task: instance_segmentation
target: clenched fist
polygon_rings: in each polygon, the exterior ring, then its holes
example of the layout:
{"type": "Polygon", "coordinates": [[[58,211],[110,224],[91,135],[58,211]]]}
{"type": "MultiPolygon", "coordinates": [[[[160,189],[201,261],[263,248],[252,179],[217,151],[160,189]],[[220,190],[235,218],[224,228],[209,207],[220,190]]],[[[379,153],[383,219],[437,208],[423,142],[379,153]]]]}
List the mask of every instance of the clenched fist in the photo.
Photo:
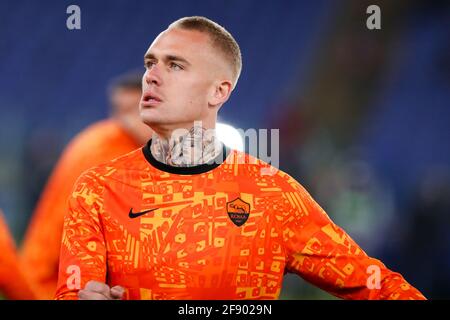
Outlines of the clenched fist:
{"type": "Polygon", "coordinates": [[[96,281],[90,280],[86,285],[84,289],[79,290],[78,295],[79,300],[121,300],[125,291],[123,287],[119,286],[115,286],[111,288],[107,285],[103,283],[96,281]]]}

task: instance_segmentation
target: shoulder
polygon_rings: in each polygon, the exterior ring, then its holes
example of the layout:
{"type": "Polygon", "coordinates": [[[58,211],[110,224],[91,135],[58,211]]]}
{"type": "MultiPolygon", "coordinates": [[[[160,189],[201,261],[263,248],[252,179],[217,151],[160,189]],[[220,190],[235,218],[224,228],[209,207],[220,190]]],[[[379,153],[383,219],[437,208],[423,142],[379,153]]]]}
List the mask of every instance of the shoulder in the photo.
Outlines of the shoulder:
{"type": "Polygon", "coordinates": [[[233,167],[234,171],[247,178],[250,178],[259,181],[264,181],[268,182],[272,185],[276,185],[284,190],[291,191],[297,191],[304,190],[303,186],[294,178],[287,173],[272,165],[256,157],[241,151],[235,150],[231,150],[225,162],[225,166],[230,166],[227,168],[233,167]]]}
{"type": "Polygon", "coordinates": [[[307,190],[298,180],[287,173],[272,165],[258,158],[240,151],[232,150],[227,158],[225,170],[234,175],[241,185],[248,186],[249,189],[258,190],[259,193],[270,194],[271,199],[279,199],[289,208],[295,211],[302,210],[309,207],[317,207],[316,202],[307,190]]]}
{"type": "Polygon", "coordinates": [[[136,171],[143,170],[148,166],[143,155],[142,148],[137,148],[127,153],[112,159],[104,161],[92,167],[84,172],[83,174],[87,174],[94,175],[104,180],[104,178],[112,175],[117,172],[132,171],[136,171]]]}

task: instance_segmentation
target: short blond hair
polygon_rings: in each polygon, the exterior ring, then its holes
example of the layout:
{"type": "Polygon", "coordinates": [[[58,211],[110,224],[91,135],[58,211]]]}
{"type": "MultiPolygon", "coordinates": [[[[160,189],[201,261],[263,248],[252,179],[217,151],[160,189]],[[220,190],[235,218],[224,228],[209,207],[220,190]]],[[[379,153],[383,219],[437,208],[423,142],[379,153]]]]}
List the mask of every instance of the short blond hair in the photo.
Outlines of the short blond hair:
{"type": "Polygon", "coordinates": [[[240,49],[238,44],[232,35],[223,27],[217,23],[205,17],[199,16],[192,16],[190,17],[185,17],[178,20],[169,25],[169,28],[178,28],[188,30],[194,30],[208,34],[212,42],[212,45],[217,48],[222,52],[232,68],[233,82],[233,89],[235,86],[241,73],[242,65],[242,58],[240,49]]]}

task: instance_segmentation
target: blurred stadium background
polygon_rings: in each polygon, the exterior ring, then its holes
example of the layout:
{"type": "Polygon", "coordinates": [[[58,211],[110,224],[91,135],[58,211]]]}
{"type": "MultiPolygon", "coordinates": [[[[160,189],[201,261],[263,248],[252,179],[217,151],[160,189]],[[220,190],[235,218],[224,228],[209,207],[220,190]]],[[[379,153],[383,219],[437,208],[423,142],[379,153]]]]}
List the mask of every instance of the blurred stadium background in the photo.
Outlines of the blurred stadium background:
{"type": "MultiPolygon", "coordinates": [[[[429,298],[450,298],[450,40],[450,1],[336,1],[326,0],[304,1],[236,1],[124,1],[61,1],[1,0],[0,8],[0,203],[16,240],[20,243],[33,209],[48,175],[64,146],[75,134],[91,123],[108,115],[106,87],[111,78],[129,69],[142,68],[143,55],[153,38],[173,20],[186,15],[204,15],[222,24],[235,36],[242,49],[244,66],[237,89],[221,112],[221,120],[238,128],[280,128],[280,167],[302,183],[335,221],[340,225],[371,255],[383,260],[388,267],[400,272],[429,298]],[[368,30],[366,8],[372,4],[381,6],[382,30],[368,30]],[[68,30],[66,9],[71,3],[81,7],[81,30],[68,30]]],[[[332,299],[329,295],[312,287],[296,276],[287,275],[281,297],[285,299],[332,299]]]]}

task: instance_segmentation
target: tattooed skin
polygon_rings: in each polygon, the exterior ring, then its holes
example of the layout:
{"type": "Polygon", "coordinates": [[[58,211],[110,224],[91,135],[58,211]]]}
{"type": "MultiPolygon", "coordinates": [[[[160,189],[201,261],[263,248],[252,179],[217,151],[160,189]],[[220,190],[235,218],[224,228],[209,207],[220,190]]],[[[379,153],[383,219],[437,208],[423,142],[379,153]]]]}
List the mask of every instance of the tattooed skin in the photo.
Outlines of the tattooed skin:
{"type": "Polygon", "coordinates": [[[153,137],[150,149],[152,154],[155,159],[161,162],[172,166],[183,167],[193,166],[207,163],[213,161],[220,153],[222,149],[222,146],[213,129],[208,130],[195,124],[187,133],[179,135],[174,135],[169,139],[165,139],[159,136],[155,133],[153,137]]]}

